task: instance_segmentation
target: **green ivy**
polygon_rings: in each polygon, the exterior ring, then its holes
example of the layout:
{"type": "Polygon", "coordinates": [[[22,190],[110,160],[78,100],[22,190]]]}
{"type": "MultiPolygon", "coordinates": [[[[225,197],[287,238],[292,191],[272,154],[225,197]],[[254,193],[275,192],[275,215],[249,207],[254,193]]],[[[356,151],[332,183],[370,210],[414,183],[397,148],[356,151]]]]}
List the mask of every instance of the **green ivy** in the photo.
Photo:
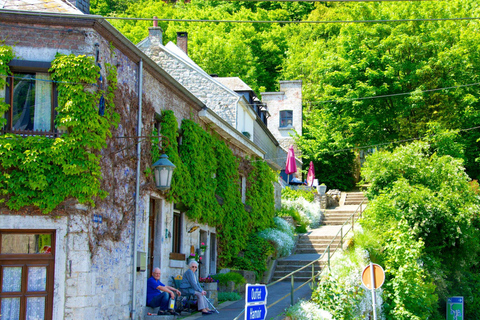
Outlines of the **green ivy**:
{"type": "MultiPolygon", "coordinates": [[[[5,87],[6,83],[5,77],[10,74],[10,70],[8,65],[10,61],[14,58],[14,54],[12,48],[8,46],[0,46],[0,91],[5,87]]],[[[10,106],[4,102],[4,98],[0,98],[0,114],[4,114],[8,110],[10,106]]],[[[6,123],[6,119],[2,116],[0,119],[0,127],[3,127],[6,123]]]]}
{"type": "Polygon", "coordinates": [[[252,213],[249,217],[249,222],[251,230],[256,230],[261,227],[263,229],[273,226],[273,217],[275,216],[274,201],[275,203],[274,194],[274,187],[273,182],[277,180],[274,172],[273,172],[265,161],[258,159],[256,159],[251,162],[252,168],[248,176],[248,180],[249,186],[246,194],[247,198],[246,203],[252,207],[252,213]]]}
{"type": "MultiPolygon", "coordinates": [[[[99,150],[106,145],[106,138],[111,136],[110,128],[118,123],[119,116],[114,111],[113,98],[116,87],[116,69],[107,64],[108,77],[107,75],[108,87],[107,92],[99,89],[94,90],[99,74],[100,68],[96,66],[92,57],[57,54],[52,64],[52,80],[57,81],[58,99],[57,115],[55,121],[56,126],[66,132],[56,139],[37,136],[22,137],[14,134],[7,134],[0,136],[0,192],[9,209],[18,210],[26,206],[34,206],[39,208],[45,213],[49,213],[68,197],[76,198],[80,203],[88,203],[94,206],[94,197],[103,198],[108,194],[100,188],[101,171],[99,150]],[[99,115],[97,105],[101,95],[105,95],[106,105],[104,117],[99,115]]],[[[2,54],[2,66],[8,63],[6,58],[13,56],[4,49],[7,54],[2,54]]],[[[4,71],[9,69],[2,67],[4,71]]]]}
{"type": "MultiPolygon", "coordinates": [[[[246,211],[242,202],[239,183],[239,159],[235,157],[225,142],[215,135],[210,134],[192,120],[184,119],[181,126],[182,145],[178,146],[178,123],[172,111],[163,111],[161,121],[162,149],[176,166],[172,180],[172,188],[167,194],[168,200],[182,203],[188,208],[186,214],[188,218],[216,227],[219,245],[218,256],[221,265],[228,265],[247,245],[248,235],[260,228],[268,228],[272,223],[274,204],[273,183],[275,176],[268,166],[263,161],[256,161],[253,165],[250,175],[253,182],[247,193],[252,207],[252,213],[246,211]],[[221,206],[217,200],[217,196],[224,200],[221,206]]],[[[158,157],[160,152],[158,135],[154,132],[152,136],[152,157],[158,157]]]]}

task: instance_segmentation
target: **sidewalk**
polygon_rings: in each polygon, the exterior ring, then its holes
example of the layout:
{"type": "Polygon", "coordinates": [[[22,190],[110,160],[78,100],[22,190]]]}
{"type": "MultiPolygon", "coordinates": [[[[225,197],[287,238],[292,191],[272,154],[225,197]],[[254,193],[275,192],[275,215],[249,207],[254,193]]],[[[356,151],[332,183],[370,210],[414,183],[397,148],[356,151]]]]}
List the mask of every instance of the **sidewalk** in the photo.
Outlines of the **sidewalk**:
{"type": "MultiPolygon", "coordinates": [[[[273,320],[279,320],[284,319],[283,313],[290,305],[291,299],[290,295],[273,306],[269,306],[291,291],[291,285],[290,281],[283,281],[267,288],[268,292],[267,301],[267,315],[266,319],[273,320]]],[[[184,317],[177,317],[177,319],[188,320],[202,319],[209,320],[218,320],[220,319],[231,320],[240,315],[240,313],[244,310],[245,304],[245,299],[233,302],[224,302],[217,307],[219,314],[204,315],[197,313],[184,317]]],[[[307,300],[310,299],[311,295],[310,283],[304,286],[294,293],[294,303],[298,302],[298,300],[303,299],[307,300]]],[[[304,283],[295,282],[294,285],[295,289],[304,283]]],[[[239,319],[243,320],[246,316],[242,313],[239,319]]]]}

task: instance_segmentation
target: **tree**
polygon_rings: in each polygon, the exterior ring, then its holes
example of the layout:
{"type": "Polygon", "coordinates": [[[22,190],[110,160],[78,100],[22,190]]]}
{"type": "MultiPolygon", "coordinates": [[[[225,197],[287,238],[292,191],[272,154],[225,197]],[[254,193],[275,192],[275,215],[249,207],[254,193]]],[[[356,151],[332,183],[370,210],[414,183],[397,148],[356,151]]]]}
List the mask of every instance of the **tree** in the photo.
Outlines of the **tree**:
{"type": "MultiPolygon", "coordinates": [[[[478,76],[480,69],[480,55],[478,22],[460,21],[449,21],[425,22],[413,21],[408,22],[340,24],[336,25],[295,26],[288,44],[289,49],[283,72],[284,78],[303,80],[305,85],[304,98],[321,113],[306,114],[306,119],[328,113],[334,121],[339,118],[349,123],[341,129],[341,134],[347,138],[350,144],[359,146],[384,143],[389,141],[416,138],[426,135],[433,122],[449,129],[465,129],[473,127],[480,122],[480,104],[477,97],[480,92],[480,86],[475,85],[436,91],[427,90],[460,86],[478,83],[478,76]]],[[[453,0],[448,2],[369,3],[343,4],[331,7],[320,6],[311,14],[311,18],[317,20],[334,20],[411,19],[431,17],[444,18],[455,16],[474,16],[480,7],[478,2],[453,0]]],[[[465,146],[466,166],[470,176],[479,178],[480,170],[474,160],[480,148],[477,140],[480,136],[479,130],[461,132],[462,142],[465,146]]],[[[327,130],[338,130],[336,122],[326,122],[327,130]]]]}
{"type": "Polygon", "coordinates": [[[440,156],[437,147],[424,142],[416,142],[409,145],[399,147],[391,152],[385,151],[375,153],[368,158],[362,171],[365,181],[371,185],[368,191],[370,204],[361,223],[366,233],[370,235],[370,255],[377,258],[381,264],[385,266],[387,277],[385,292],[386,298],[387,319],[412,319],[414,314],[419,319],[433,318],[437,320],[441,308],[439,303],[437,311],[432,306],[437,302],[437,297],[443,302],[453,294],[463,295],[475,305],[480,303],[474,289],[478,284],[477,270],[480,247],[478,240],[480,236],[479,227],[480,200],[462,166],[462,161],[445,154],[440,156]],[[459,282],[463,284],[462,289],[458,287],[459,282]]]}

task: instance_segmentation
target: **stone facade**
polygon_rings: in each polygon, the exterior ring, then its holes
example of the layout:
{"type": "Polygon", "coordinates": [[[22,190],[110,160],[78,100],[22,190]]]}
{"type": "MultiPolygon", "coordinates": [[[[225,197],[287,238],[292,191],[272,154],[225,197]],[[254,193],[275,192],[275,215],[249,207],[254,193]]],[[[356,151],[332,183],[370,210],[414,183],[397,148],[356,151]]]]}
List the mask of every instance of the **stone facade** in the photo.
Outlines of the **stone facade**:
{"type": "Polygon", "coordinates": [[[137,45],[147,55],[200,100],[209,108],[216,113],[230,125],[234,128],[237,128],[237,104],[240,99],[239,95],[218,83],[209,75],[201,69],[182,52],[172,42],[163,47],[162,40],[163,38],[161,28],[150,28],[150,36],[137,45]]]}
{"type": "Polygon", "coordinates": [[[291,81],[280,81],[280,92],[267,92],[261,93],[263,102],[267,104],[270,115],[268,122],[268,128],[279,142],[282,147],[287,150],[290,145],[294,144],[294,139],[290,136],[295,134],[302,135],[303,116],[302,115],[302,80],[295,80],[291,81]],[[293,122],[291,127],[284,128],[280,128],[280,112],[285,110],[289,110],[293,111],[293,122]]]}
{"type": "MultiPolygon", "coordinates": [[[[141,144],[140,174],[139,178],[140,192],[137,206],[135,195],[137,156],[135,139],[125,138],[137,136],[137,121],[139,105],[138,91],[140,72],[142,73],[142,134],[148,134],[152,128],[155,120],[155,114],[167,109],[173,110],[178,121],[188,117],[203,127],[207,126],[198,115],[204,104],[173,79],[127,40],[119,36],[105,20],[94,18],[84,19],[61,16],[55,17],[0,13],[2,24],[2,40],[14,50],[17,59],[50,62],[54,59],[56,53],[95,56],[97,48],[103,78],[106,79],[106,62],[117,66],[118,89],[115,95],[115,105],[121,118],[118,128],[112,129],[112,135],[102,153],[101,164],[103,173],[102,188],[110,194],[106,199],[97,201],[95,207],[80,205],[70,200],[47,216],[30,208],[14,212],[0,205],[0,225],[2,230],[23,230],[42,229],[55,231],[55,262],[52,315],[53,320],[68,319],[142,319],[146,296],[146,280],[150,275],[148,271],[133,270],[139,252],[148,252],[151,238],[154,244],[153,266],[162,268],[161,282],[169,283],[170,277],[183,273],[188,268],[184,260],[174,264],[168,255],[171,251],[174,205],[164,199],[163,195],[153,188],[151,179],[142,174],[152,163],[147,144],[141,144]],[[140,60],[144,68],[140,71],[140,60]]],[[[182,212],[182,217],[181,231],[183,235],[180,251],[188,256],[191,247],[198,248],[200,242],[206,242],[209,246],[206,253],[202,272],[210,273],[216,269],[216,260],[211,245],[216,246],[216,228],[188,220],[182,212]],[[198,229],[190,233],[186,231],[194,225],[198,225],[198,229]]],[[[245,151],[232,144],[232,152],[241,157],[245,157],[245,151]]]]}

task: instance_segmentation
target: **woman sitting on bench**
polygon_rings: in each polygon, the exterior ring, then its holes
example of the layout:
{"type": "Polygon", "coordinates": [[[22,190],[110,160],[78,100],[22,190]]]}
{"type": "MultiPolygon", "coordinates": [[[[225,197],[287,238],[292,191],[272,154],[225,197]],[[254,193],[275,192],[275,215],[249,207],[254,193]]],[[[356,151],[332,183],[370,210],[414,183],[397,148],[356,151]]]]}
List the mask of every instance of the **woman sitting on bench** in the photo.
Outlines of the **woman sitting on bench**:
{"type": "Polygon", "coordinates": [[[197,298],[198,310],[202,312],[205,316],[213,313],[214,312],[207,307],[206,292],[200,286],[196,278],[195,273],[198,268],[198,263],[195,261],[191,261],[188,266],[189,268],[184,274],[182,281],[180,285],[180,290],[183,295],[187,295],[194,294],[197,298]]]}

